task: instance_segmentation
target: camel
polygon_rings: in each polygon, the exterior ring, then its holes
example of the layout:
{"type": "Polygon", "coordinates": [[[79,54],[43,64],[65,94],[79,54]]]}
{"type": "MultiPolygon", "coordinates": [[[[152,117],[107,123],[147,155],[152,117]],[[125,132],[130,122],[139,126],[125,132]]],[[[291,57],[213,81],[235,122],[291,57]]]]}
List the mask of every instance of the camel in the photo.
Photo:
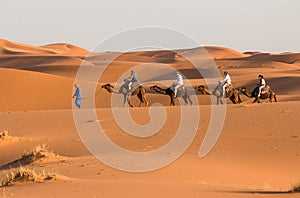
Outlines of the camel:
{"type": "MultiPolygon", "coordinates": [[[[232,102],[234,104],[238,104],[242,102],[240,97],[238,89],[228,89],[230,90],[226,90],[226,98],[229,98],[232,102]]],[[[221,85],[218,85],[214,90],[212,93],[217,99],[217,105],[222,104],[223,104],[222,87],[221,85]]],[[[211,95],[211,92],[206,88],[202,85],[195,87],[196,90],[203,94],[207,95],[211,95]]]]}
{"type": "MultiPolygon", "coordinates": [[[[170,105],[174,106],[175,104],[174,100],[175,98],[175,94],[173,90],[174,90],[174,85],[172,85],[166,89],[164,89],[156,85],[152,86],[151,85],[150,89],[156,91],[158,93],[166,95],[169,95],[170,99],[170,105]]],[[[191,99],[189,91],[187,87],[182,88],[178,88],[177,95],[177,97],[182,97],[184,99],[185,105],[189,104],[191,105],[193,104],[191,99]]]]}
{"type": "Polygon", "coordinates": [[[130,93],[128,89],[128,83],[125,82],[119,89],[118,91],[116,90],[114,86],[110,84],[106,84],[102,85],[102,88],[106,89],[109,93],[113,93],[122,94],[124,98],[123,103],[124,101],[124,105],[126,104],[126,100],[130,107],[134,107],[133,106],[130,101],[130,96],[135,96],[135,95],[139,98],[140,102],[139,107],[140,107],[142,103],[145,103],[146,108],[147,107],[149,103],[146,98],[146,92],[144,88],[140,85],[139,85],[135,88],[133,92],[130,93]]]}
{"type": "Polygon", "coordinates": [[[273,102],[273,101],[277,102],[277,100],[275,92],[271,90],[272,89],[268,86],[267,86],[264,88],[263,89],[260,97],[258,97],[258,91],[259,93],[258,87],[259,89],[258,85],[251,93],[247,92],[246,86],[239,89],[240,92],[250,98],[255,98],[255,101],[254,99],[253,103],[258,102],[259,104],[261,98],[262,99],[269,99],[269,102],[273,102]]]}

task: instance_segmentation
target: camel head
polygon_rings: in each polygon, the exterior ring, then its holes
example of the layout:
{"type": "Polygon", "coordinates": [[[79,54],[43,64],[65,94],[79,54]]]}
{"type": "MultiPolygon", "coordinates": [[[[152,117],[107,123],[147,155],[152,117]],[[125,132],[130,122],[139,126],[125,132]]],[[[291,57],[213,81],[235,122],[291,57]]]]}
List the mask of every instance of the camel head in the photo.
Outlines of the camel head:
{"type": "Polygon", "coordinates": [[[204,89],[204,87],[205,86],[202,85],[194,87],[194,89],[202,93],[204,89]]]}
{"type": "Polygon", "coordinates": [[[202,94],[204,94],[211,95],[210,91],[202,85],[198,86],[197,86],[194,88],[202,94]]]}
{"type": "Polygon", "coordinates": [[[103,85],[100,87],[105,89],[110,93],[115,92],[113,91],[114,87],[114,86],[110,84],[107,84],[103,85]]]}

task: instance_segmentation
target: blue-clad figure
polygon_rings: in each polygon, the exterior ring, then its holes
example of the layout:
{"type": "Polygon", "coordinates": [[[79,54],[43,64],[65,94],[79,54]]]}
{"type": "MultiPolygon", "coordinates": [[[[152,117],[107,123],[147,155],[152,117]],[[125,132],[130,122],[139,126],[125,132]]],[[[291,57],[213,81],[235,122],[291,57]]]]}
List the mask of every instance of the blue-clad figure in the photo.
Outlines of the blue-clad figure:
{"type": "Polygon", "coordinates": [[[79,85],[77,83],[73,86],[75,86],[76,90],[72,98],[76,97],[75,98],[75,103],[78,108],[80,108],[82,103],[82,99],[81,92],[79,85]]]}

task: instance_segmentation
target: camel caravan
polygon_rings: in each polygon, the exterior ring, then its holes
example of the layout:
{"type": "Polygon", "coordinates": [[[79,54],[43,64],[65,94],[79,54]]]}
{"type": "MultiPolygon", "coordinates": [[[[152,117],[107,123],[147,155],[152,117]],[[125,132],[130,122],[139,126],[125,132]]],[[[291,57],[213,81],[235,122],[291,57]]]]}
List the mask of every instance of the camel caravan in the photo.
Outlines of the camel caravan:
{"type": "MultiPolygon", "coordinates": [[[[224,72],[225,77],[224,80],[220,80],[215,88],[211,93],[209,89],[202,85],[193,87],[193,91],[195,90],[204,95],[214,95],[217,100],[217,105],[224,104],[223,99],[229,98],[230,101],[234,104],[238,104],[242,103],[241,97],[239,96],[244,95],[250,98],[254,98],[253,103],[259,103],[263,100],[267,99],[271,102],[277,102],[276,94],[275,93],[266,82],[263,76],[261,75],[258,76],[259,80],[259,84],[254,88],[252,92],[247,91],[246,87],[238,88],[233,88],[231,81],[231,77],[227,71],[224,72]]],[[[146,97],[146,92],[145,88],[141,85],[137,79],[137,74],[133,71],[131,71],[131,76],[127,79],[124,80],[122,85],[118,89],[110,84],[105,84],[101,87],[106,90],[110,93],[115,93],[123,95],[123,106],[127,103],[130,107],[134,107],[133,106],[130,100],[130,96],[136,96],[140,102],[139,107],[143,104],[147,107],[149,103],[146,97]]],[[[169,87],[163,88],[157,85],[150,86],[150,90],[160,94],[167,95],[170,97],[170,105],[174,107],[176,98],[182,98],[186,106],[187,105],[193,105],[191,97],[191,90],[184,85],[182,75],[177,71],[177,81],[172,83],[169,87]]]]}

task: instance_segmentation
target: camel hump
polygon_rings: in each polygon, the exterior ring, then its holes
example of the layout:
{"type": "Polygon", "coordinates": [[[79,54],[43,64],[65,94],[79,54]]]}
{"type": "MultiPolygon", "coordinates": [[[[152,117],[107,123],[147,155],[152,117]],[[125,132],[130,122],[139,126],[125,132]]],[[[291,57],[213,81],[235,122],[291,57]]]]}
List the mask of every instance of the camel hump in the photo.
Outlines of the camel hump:
{"type": "Polygon", "coordinates": [[[262,89],[262,93],[268,92],[270,90],[270,86],[267,85],[267,86],[262,89]]]}
{"type": "Polygon", "coordinates": [[[228,84],[227,82],[225,89],[226,93],[232,92],[234,89],[232,84],[228,84]]]}
{"type": "Polygon", "coordinates": [[[133,90],[137,88],[140,88],[141,86],[141,84],[137,82],[133,82],[132,85],[131,85],[133,90]]]}
{"type": "Polygon", "coordinates": [[[227,84],[227,86],[229,89],[233,89],[233,85],[231,84],[227,84]]]}

